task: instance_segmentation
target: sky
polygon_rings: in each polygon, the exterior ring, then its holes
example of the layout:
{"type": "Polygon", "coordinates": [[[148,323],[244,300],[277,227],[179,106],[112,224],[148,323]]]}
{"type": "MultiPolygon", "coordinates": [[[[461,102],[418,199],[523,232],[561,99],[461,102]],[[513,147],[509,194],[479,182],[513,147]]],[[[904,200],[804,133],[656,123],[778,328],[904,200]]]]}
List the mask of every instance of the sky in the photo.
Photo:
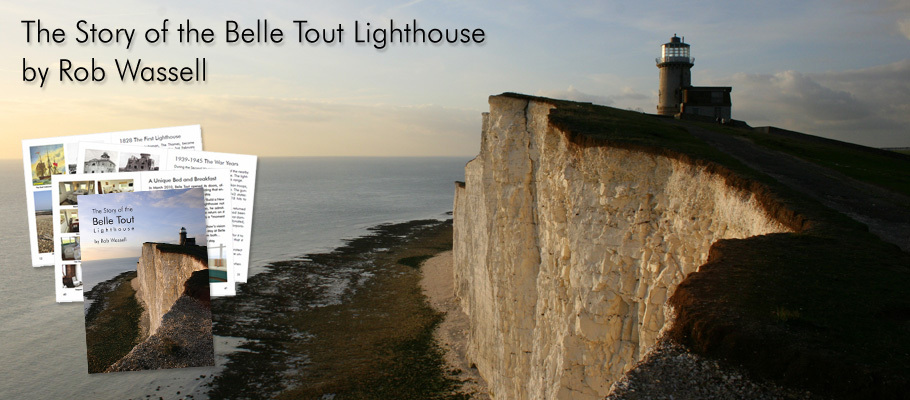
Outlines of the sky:
{"type": "Polygon", "coordinates": [[[97,260],[140,256],[142,243],[151,242],[178,244],[180,228],[186,228],[188,237],[195,237],[198,243],[206,243],[206,228],[204,214],[203,192],[202,188],[193,188],[93,195],[84,195],[79,197],[81,228],[82,252],[83,260],[97,260]],[[135,226],[135,230],[121,232],[111,232],[95,233],[93,228],[129,228],[135,226]],[[125,242],[95,244],[94,239],[103,238],[120,238],[127,237],[125,242]],[[116,222],[112,225],[92,224],[93,219],[99,219],[107,217],[116,222]],[[125,219],[133,218],[133,223],[118,223],[117,215],[125,219]],[[112,212],[103,212],[104,209],[117,210],[112,212]],[[97,214],[92,210],[103,210],[97,214]]]}
{"type": "Polygon", "coordinates": [[[471,156],[479,151],[481,113],[488,110],[487,97],[506,91],[589,102],[651,113],[656,112],[658,72],[654,62],[663,44],[676,33],[692,46],[694,86],[732,86],[733,117],[755,126],[770,125],[876,147],[910,147],[910,2],[893,0],[776,1],[734,2],[519,1],[431,0],[301,2],[291,1],[166,2],[96,1],[91,6],[61,1],[5,2],[0,11],[0,158],[18,159],[21,139],[182,125],[202,124],[205,150],[272,156],[471,156]],[[354,21],[384,27],[391,18],[399,26],[416,19],[420,28],[484,29],[483,44],[392,44],[382,50],[354,42],[354,21]],[[135,83],[119,81],[113,60],[139,60],[154,67],[194,65],[196,57],[207,59],[206,83],[135,83]],[[235,20],[244,28],[255,28],[258,19],[285,32],[284,44],[225,44],[225,20],[235,20]],[[123,43],[79,44],[76,23],[81,19],[98,27],[137,29],[130,50],[123,43]],[[342,23],[346,30],[341,44],[297,44],[294,20],[307,20],[309,27],[331,29],[342,23]],[[104,83],[58,82],[59,59],[70,59],[74,66],[90,66],[92,59],[107,72],[104,83]],[[68,38],[64,44],[25,42],[26,28],[20,21],[40,19],[44,27],[65,29],[68,38]],[[196,28],[213,28],[215,44],[176,43],[176,25],[187,20],[196,28]],[[141,37],[148,28],[158,28],[167,17],[173,35],[167,44],[148,44],[141,37]],[[52,67],[46,86],[22,81],[23,59],[31,67],[52,67]]]}
{"type": "Polygon", "coordinates": [[[43,191],[38,191],[34,192],[35,208],[36,211],[47,211],[52,210],[52,191],[48,190],[43,191]]]}

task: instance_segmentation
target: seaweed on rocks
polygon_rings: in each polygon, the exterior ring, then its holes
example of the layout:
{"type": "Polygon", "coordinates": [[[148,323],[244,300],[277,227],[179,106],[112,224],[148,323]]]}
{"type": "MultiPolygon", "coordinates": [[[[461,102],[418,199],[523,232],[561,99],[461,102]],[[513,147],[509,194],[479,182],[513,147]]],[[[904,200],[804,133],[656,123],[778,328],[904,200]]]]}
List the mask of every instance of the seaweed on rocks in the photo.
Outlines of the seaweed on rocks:
{"type": "Polygon", "coordinates": [[[247,283],[239,285],[237,296],[212,300],[216,335],[246,338],[241,350],[230,354],[224,370],[214,380],[209,396],[214,399],[227,398],[317,398],[328,396],[335,399],[354,398],[463,398],[458,392],[461,383],[446,371],[442,351],[431,335],[442,315],[429,307],[419,285],[420,271],[408,265],[451,247],[452,221],[418,220],[403,223],[385,224],[371,228],[369,234],[359,237],[328,253],[311,254],[299,259],[273,263],[264,272],[251,277],[247,283]]]}
{"type": "Polygon", "coordinates": [[[132,279],[136,277],[136,271],[127,271],[113,278],[98,284],[84,294],[86,300],[92,300],[92,304],[86,309],[86,336],[88,371],[92,373],[103,372],[110,366],[130,351],[140,340],[139,320],[143,309],[135,297],[135,292],[131,285],[132,279]]]}

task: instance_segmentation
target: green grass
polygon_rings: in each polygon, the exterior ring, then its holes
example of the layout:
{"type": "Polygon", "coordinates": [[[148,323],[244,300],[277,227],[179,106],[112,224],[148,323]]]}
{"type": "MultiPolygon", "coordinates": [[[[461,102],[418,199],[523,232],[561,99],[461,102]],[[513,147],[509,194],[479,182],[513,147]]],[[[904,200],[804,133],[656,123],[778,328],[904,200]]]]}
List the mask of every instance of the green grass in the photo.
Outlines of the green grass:
{"type": "Polygon", "coordinates": [[[762,147],[786,153],[842,173],[854,179],[886,188],[910,196],[910,158],[889,157],[882,154],[876,149],[864,149],[832,142],[810,140],[770,133],[763,133],[741,128],[734,128],[702,123],[702,127],[729,134],[745,137],[762,147]]]}
{"type": "Polygon", "coordinates": [[[655,149],[665,149],[687,154],[709,157],[718,153],[714,148],[694,137],[680,127],[670,125],[660,118],[651,115],[608,107],[595,106],[587,104],[561,101],[556,100],[557,109],[550,113],[550,122],[568,132],[590,138],[606,140],[612,143],[655,149]]]}
{"type": "Polygon", "coordinates": [[[692,135],[681,126],[668,123],[671,119],[637,112],[601,106],[508,93],[509,96],[548,102],[558,107],[550,112],[550,122],[569,134],[570,138],[583,145],[597,145],[602,144],[663,155],[670,157],[686,156],[694,160],[710,162],[723,166],[747,178],[766,183],[776,182],[768,177],[749,168],[733,157],[720,151],[692,135]]]}
{"type": "Polygon", "coordinates": [[[203,245],[191,245],[183,246],[174,244],[160,243],[156,243],[159,251],[166,253],[182,254],[191,256],[192,257],[205,265],[208,265],[208,260],[207,247],[203,245]]]}
{"type": "Polygon", "coordinates": [[[758,375],[790,386],[801,387],[838,398],[890,398],[889,391],[906,384],[910,373],[910,341],[905,340],[910,332],[910,261],[909,255],[867,233],[829,237],[813,234],[779,234],[724,241],[713,246],[711,261],[681,284],[671,301],[680,314],[671,334],[680,342],[702,353],[743,366],[758,375]]]}
{"type": "Polygon", "coordinates": [[[797,310],[792,310],[785,307],[779,307],[772,312],[773,319],[776,321],[785,323],[791,321],[798,320],[800,317],[800,312],[797,310]]]}

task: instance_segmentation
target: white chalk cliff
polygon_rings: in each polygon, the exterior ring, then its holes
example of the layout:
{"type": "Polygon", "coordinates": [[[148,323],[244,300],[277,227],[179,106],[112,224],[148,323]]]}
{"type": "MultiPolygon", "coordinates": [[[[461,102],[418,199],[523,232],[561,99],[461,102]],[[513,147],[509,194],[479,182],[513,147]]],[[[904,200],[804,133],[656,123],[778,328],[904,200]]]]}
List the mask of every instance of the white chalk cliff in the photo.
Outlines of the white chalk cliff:
{"type": "Polygon", "coordinates": [[[138,300],[143,308],[140,324],[142,340],[127,354],[108,368],[105,372],[130,371],[214,365],[214,351],[208,285],[208,274],[204,248],[195,246],[188,247],[148,242],[143,244],[141,257],[137,266],[137,276],[132,283],[138,300]]]}
{"type": "MultiPolygon", "coordinates": [[[[144,243],[142,253],[137,269],[137,279],[138,283],[137,298],[143,306],[148,318],[148,331],[145,336],[150,336],[155,334],[161,325],[164,316],[184,293],[185,283],[195,271],[207,269],[206,263],[189,255],[175,252],[161,250],[158,243],[144,243]]],[[[173,247],[175,245],[162,245],[173,247]]]]}
{"type": "Polygon", "coordinates": [[[723,177],[702,166],[661,155],[605,145],[577,145],[547,119],[553,104],[529,98],[506,95],[490,97],[490,112],[484,114],[480,155],[466,165],[466,182],[456,187],[454,210],[454,267],[456,295],[470,320],[468,356],[488,383],[493,397],[506,399],[603,398],[612,384],[639,360],[673,318],[666,301],[683,279],[706,261],[710,246],[717,240],[790,231],[763,210],[754,193],[730,187],[723,177]]]}

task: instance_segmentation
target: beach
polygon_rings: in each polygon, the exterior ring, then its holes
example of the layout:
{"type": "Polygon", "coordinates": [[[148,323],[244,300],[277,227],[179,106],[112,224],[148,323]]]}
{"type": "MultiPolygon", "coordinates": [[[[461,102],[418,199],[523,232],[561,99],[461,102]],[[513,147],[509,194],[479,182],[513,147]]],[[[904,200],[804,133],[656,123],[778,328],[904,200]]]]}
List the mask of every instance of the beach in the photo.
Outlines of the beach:
{"type": "Polygon", "coordinates": [[[470,394],[473,399],[489,399],[490,397],[483,379],[467,358],[467,335],[470,328],[468,318],[459,305],[454,294],[453,258],[453,252],[449,250],[438,254],[424,262],[421,267],[422,272],[421,287],[430,305],[437,311],[445,315],[437,327],[433,336],[445,351],[444,357],[450,371],[459,371],[455,376],[464,383],[460,392],[470,394]]]}
{"type": "Polygon", "coordinates": [[[310,254],[299,259],[272,263],[239,288],[237,296],[213,300],[216,335],[245,338],[240,351],[229,355],[223,371],[214,379],[209,395],[212,399],[241,397],[260,398],[392,398],[442,398],[457,399],[470,398],[473,392],[464,372],[470,369],[449,360],[436,333],[437,326],[445,323],[444,313],[431,308],[421,288],[421,263],[451,249],[451,221],[417,220],[400,223],[379,225],[369,229],[369,234],[348,241],[345,245],[325,253],[310,254]]]}

